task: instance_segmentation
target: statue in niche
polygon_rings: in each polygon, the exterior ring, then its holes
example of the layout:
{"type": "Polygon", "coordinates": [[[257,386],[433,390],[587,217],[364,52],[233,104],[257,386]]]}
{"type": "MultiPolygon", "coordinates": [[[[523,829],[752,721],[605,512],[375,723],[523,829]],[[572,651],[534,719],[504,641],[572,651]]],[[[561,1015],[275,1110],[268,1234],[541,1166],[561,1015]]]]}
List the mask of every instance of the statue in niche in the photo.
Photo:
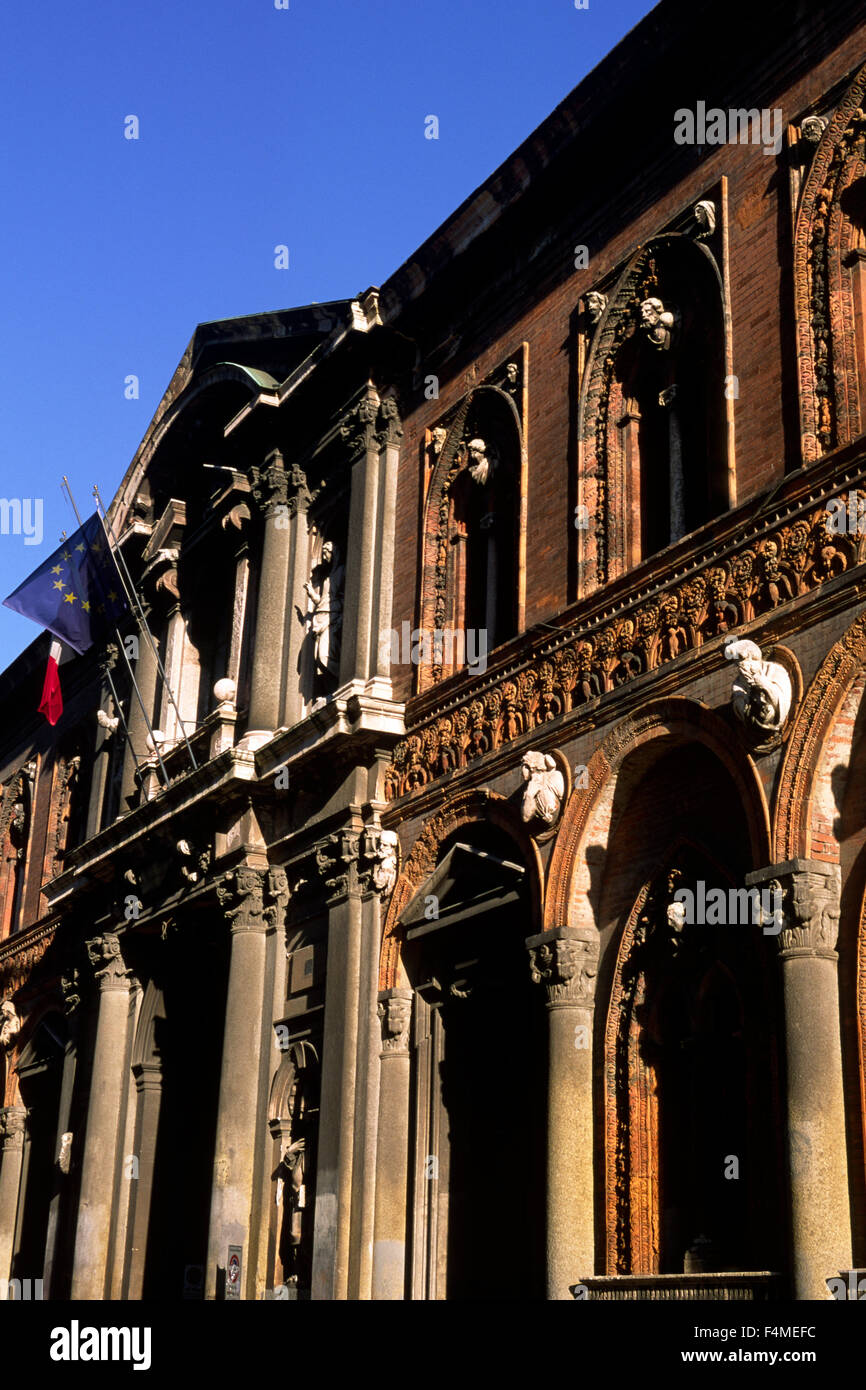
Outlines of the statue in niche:
{"type": "Polygon", "coordinates": [[[732,704],[735,716],[752,732],[765,738],[778,734],[787,720],[792,701],[792,689],[790,677],[782,664],[763,660],[760,646],[747,639],[728,641],[725,647],[726,659],[738,661],[738,672],[732,687],[732,704]]]}
{"type": "Polygon", "coordinates": [[[474,438],[467,444],[468,456],[468,471],[474,482],[481,486],[486,485],[497,465],[498,457],[495,448],[480,438],[474,438]]]}
{"type": "Polygon", "coordinates": [[[311,577],[304,585],[309,601],[308,609],[302,620],[308,624],[314,645],[314,659],[316,674],[337,676],[339,672],[340,639],[343,605],[344,568],[341,563],[338,547],[332,541],[325,541],[322,548],[321,561],[314,567],[311,577]]]}
{"type": "MultiPolygon", "coordinates": [[[[281,1194],[286,1214],[286,1228],[283,1236],[287,1244],[293,1251],[301,1244],[306,1197],[304,1178],[306,1138],[302,1137],[284,1147],[280,1165],[283,1174],[281,1194]]],[[[293,1272],[289,1277],[291,1282],[297,1282],[297,1274],[293,1272]]]]}
{"type": "Polygon", "coordinates": [[[676,310],[666,306],[659,297],[649,297],[640,304],[641,325],[650,343],[660,350],[670,349],[672,335],[677,325],[679,316],[676,310]]]}

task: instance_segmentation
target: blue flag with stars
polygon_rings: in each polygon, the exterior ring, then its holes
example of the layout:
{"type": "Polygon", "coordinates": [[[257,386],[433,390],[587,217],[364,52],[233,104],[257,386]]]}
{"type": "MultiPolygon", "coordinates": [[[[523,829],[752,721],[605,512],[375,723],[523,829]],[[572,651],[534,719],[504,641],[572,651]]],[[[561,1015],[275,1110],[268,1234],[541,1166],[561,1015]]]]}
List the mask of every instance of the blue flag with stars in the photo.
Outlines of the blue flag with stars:
{"type": "Polygon", "coordinates": [[[110,634],[128,609],[122,584],[98,512],[94,514],[2,603],[37,623],[80,654],[110,634]]]}

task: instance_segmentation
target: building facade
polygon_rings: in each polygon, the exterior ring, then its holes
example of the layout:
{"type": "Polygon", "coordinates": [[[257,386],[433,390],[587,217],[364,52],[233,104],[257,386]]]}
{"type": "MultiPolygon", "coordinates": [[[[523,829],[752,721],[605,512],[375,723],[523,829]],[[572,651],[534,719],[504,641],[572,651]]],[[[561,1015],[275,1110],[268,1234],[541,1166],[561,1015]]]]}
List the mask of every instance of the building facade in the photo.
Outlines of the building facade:
{"type": "Polygon", "coordinates": [[[866,239],[866,25],[855,3],[714,7],[664,0],[388,281],[354,299],[200,326],[107,512],[154,639],[128,618],[112,642],[61,663],[66,711],[54,730],[35,713],[49,639],[41,636],[0,678],[0,1041],[3,1063],[0,1277],[39,1280],[50,1299],[827,1299],[866,1265],[866,239]]]}

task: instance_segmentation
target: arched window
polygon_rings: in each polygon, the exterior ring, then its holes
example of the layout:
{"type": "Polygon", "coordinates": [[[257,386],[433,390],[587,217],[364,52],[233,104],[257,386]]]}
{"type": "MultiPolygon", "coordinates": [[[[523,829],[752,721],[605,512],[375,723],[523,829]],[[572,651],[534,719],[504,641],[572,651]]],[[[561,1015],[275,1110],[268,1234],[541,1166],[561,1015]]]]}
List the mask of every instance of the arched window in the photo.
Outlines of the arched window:
{"type": "Polygon", "coordinates": [[[866,427],[866,140],[866,68],[864,64],[829,119],[811,116],[802,120],[797,148],[812,159],[802,183],[794,236],[794,277],[802,456],[807,463],[859,436],[866,427]]]}
{"type": "Polygon", "coordinates": [[[0,940],[21,929],[31,816],[31,785],[28,769],[24,768],[3,789],[0,801],[0,940]]]}
{"type": "Polygon", "coordinates": [[[420,634],[425,646],[419,646],[419,688],[486,660],[486,654],[516,634],[520,623],[519,563],[521,542],[520,507],[523,456],[520,417],[513,395],[503,386],[482,385],[465,398],[449,422],[433,429],[428,446],[429,474],[425,508],[420,634]]]}
{"type": "Polygon", "coordinates": [[[671,233],[658,237],[637,253],[607,296],[587,295],[587,320],[595,320],[582,383],[579,415],[580,447],[578,490],[580,592],[587,593],[685,536],[734,503],[726,379],[725,311],[722,278],[710,248],[689,236],[671,233]]]}

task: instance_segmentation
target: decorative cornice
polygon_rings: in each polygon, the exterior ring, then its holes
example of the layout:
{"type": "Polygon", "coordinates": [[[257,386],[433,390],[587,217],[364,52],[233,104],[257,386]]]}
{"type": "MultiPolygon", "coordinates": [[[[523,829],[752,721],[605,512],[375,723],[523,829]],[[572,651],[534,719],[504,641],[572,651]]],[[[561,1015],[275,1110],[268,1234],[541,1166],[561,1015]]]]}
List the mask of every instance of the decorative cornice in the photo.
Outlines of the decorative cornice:
{"type": "Polygon", "coordinates": [[[526,944],[530,957],[530,972],[533,983],[544,985],[548,1007],[593,1007],[599,955],[599,941],[597,933],[588,929],[560,927],[528,938],[526,944]]]}
{"type": "Polygon", "coordinates": [[[520,650],[481,677],[455,682],[449,695],[420,696],[407,707],[407,736],[396,745],[387,778],[388,800],[408,795],[565,714],[584,709],[591,720],[598,699],[736,629],[740,630],[760,617],[783,613],[789,604],[861,565],[865,538],[829,532],[828,500],[840,496],[847,509],[848,493],[830,480],[811,489],[809,498],[777,505],[718,543],[710,553],[686,558],[671,574],[660,576],[653,591],[646,588],[623,592],[621,582],[605,607],[594,594],[557,632],[535,640],[533,651],[520,650]]]}
{"type": "Polygon", "coordinates": [[[53,920],[49,923],[15,935],[0,946],[0,988],[5,993],[12,993],[23,985],[51,945],[58,925],[57,921],[53,920]]]}

